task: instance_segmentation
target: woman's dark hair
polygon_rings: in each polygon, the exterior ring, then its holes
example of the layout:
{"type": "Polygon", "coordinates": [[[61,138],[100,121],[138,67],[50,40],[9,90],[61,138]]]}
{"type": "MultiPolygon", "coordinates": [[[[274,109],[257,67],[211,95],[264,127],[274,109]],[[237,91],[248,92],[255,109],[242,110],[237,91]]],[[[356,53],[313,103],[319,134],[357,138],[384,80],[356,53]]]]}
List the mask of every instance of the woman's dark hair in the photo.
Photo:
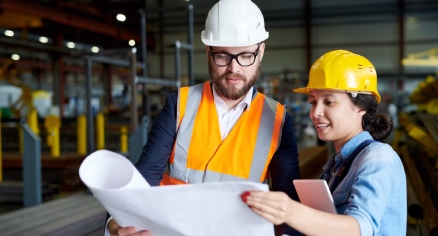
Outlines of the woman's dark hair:
{"type": "Polygon", "coordinates": [[[368,131],[375,140],[382,141],[386,139],[390,134],[393,128],[393,124],[391,120],[388,115],[378,112],[378,105],[377,101],[375,97],[371,95],[358,93],[356,97],[349,96],[351,99],[354,105],[366,111],[366,113],[363,117],[362,126],[365,131],[368,131]]]}

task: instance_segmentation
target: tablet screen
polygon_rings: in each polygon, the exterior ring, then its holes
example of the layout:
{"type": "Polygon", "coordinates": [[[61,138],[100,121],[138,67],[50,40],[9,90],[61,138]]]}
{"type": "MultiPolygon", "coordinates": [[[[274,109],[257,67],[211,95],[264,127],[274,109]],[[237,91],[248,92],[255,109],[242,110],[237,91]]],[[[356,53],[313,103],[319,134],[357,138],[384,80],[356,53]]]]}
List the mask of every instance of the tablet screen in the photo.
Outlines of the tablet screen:
{"type": "Polygon", "coordinates": [[[295,187],[301,203],[312,208],[330,213],[337,213],[336,210],[331,193],[325,180],[319,179],[297,179],[292,182],[295,187]]]}

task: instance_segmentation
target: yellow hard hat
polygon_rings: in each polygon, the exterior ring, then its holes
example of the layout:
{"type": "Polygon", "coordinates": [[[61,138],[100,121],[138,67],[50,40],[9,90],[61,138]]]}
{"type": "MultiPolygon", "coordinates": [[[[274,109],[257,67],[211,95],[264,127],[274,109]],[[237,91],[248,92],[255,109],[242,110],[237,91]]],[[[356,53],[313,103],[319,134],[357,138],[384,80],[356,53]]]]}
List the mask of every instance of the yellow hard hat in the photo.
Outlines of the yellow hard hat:
{"type": "Polygon", "coordinates": [[[294,89],[293,91],[299,93],[310,94],[311,90],[319,89],[320,90],[332,90],[353,93],[361,93],[370,94],[376,97],[378,103],[382,100],[377,89],[377,76],[375,68],[369,60],[362,56],[345,50],[335,50],[326,53],[314,62],[310,70],[308,83],[306,87],[294,89]]]}

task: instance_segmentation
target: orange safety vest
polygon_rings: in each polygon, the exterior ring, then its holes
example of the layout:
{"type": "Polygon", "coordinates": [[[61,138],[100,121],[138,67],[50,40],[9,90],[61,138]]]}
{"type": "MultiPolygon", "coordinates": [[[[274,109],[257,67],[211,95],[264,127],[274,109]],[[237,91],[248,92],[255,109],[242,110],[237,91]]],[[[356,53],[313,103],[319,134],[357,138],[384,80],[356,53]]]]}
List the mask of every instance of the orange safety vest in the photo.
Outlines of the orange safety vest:
{"type": "Polygon", "coordinates": [[[169,173],[165,174],[160,185],[225,181],[238,181],[247,180],[257,182],[267,181],[269,164],[280,143],[282,129],[285,117],[285,107],[276,101],[260,93],[256,92],[253,96],[250,108],[245,110],[225,139],[221,138],[217,111],[209,81],[205,83],[179,89],[177,109],[177,135],[169,161],[169,173]]]}

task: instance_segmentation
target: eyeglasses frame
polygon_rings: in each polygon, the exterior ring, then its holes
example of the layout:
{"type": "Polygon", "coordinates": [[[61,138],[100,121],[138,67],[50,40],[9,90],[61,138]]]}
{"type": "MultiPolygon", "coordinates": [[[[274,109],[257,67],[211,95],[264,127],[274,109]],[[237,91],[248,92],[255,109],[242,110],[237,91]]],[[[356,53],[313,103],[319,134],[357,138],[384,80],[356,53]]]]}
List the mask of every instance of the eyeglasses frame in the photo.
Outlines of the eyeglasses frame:
{"type": "Polygon", "coordinates": [[[213,47],[209,46],[210,50],[210,54],[216,66],[225,67],[230,65],[233,59],[235,59],[238,64],[243,67],[247,67],[252,66],[255,62],[256,58],[258,55],[261,43],[256,44],[258,45],[257,50],[256,48],[255,52],[244,52],[236,54],[232,54],[224,52],[212,52],[212,48],[213,47]],[[230,62],[226,65],[218,65],[215,60],[214,57],[217,54],[225,54],[231,57],[231,58],[230,62]],[[254,61],[249,65],[243,65],[239,62],[238,57],[243,54],[249,54],[247,53],[255,55],[254,56],[254,61]]]}

